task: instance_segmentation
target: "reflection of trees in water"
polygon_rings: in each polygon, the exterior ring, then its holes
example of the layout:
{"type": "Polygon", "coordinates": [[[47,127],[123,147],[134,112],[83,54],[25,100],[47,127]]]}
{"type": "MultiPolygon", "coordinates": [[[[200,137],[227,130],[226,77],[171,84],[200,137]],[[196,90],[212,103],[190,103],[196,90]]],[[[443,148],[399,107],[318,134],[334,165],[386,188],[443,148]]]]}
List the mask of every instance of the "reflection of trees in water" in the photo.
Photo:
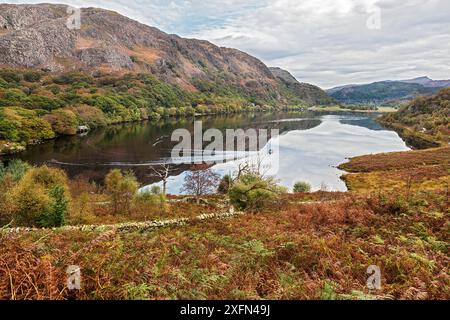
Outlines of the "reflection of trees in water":
{"type": "MultiPolygon", "coordinates": [[[[64,137],[36,146],[31,147],[19,157],[34,164],[52,163],[52,159],[62,163],[51,164],[63,167],[73,177],[81,174],[96,181],[100,181],[110,169],[118,167],[124,170],[132,169],[142,183],[155,183],[155,177],[149,177],[149,166],[128,166],[127,163],[136,164],[153,162],[170,156],[171,149],[178,143],[171,141],[171,136],[174,130],[184,128],[191,132],[193,137],[194,127],[194,119],[167,119],[163,121],[154,122],[150,121],[139,123],[116,125],[94,130],[84,137],[64,137]]],[[[307,130],[319,125],[321,120],[311,119],[309,114],[289,113],[257,113],[253,114],[239,114],[228,116],[202,117],[195,119],[203,122],[203,131],[212,128],[219,129],[226,138],[226,129],[266,129],[270,135],[270,129],[279,129],[281,134],[294,130],[307,130]],[[292,121],[276,121],[288,118],[296,118],[292,121]],[[298,118],[303,116],[309,118],[298,121],[298,118]]],[[[177,166],[175,172],[171,175],[177,175],[188,169],[190,165],[177,166]]],[[[210,143],[205,142],[205,146],[210,143]]],[[[265,146],[259,146],[260,149],[265,146]]]]}
{"type": "Polygon", "coordinates": [[[280,131],[280,135],[281,134],[292,131],[299,130],[308,130],[318,126],[322,123],[322,121],[317,119],[303,119],[301,120],[289,121],[277,122],[274,124],[276,129],[277,127],[280,131]]]}

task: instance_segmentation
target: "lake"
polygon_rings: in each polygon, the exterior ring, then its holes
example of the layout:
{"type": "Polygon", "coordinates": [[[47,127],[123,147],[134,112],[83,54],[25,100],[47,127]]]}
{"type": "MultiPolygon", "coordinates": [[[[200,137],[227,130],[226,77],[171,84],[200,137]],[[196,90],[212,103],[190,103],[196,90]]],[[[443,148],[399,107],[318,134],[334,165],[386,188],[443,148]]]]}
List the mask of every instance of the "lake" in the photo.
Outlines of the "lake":
{"type": "MultiPolygon", "coordinates": [[[[280,135],[271,139],[268,144],[255,153],[248,153],[247,157],[213,165],[211,169],[222,175],[234,172],[240,163],[253,161],[257,155],[261,162],[274,168],[264,173],[274,175],[280,184],[291,189],[295,182],[300,181],[310,182],[314,190],[325,189],[332,191],[347,191],[346,186],[340,178],[343,173],[336,167],[351,157],[368,154],[410,150],[396,132],[384,128],[375,121],[377,114],[370,113],[317,113],[313,112],[293,113],[267,113],[244,114],[198,118],[203,124],[203,130],[215,128],[223,132],[227,129],[279,129],[280,135]]],[[[169,161],[172,148],[178,143],[171,141],[172,131],[183,128],[194,132],[194,119],[172,119],[158,122],[147,122],[119,125],[95,130],[84,136],[60,138],[40,145],[32,146],[24,153],[15,156],[34,164],[48,164],[64,168],[71,177],[83,177],[100,181],[111,168],[129,169],[134,171],[142,185],[149,185],[161,183],[151,173],[150,166],[169,161]]],[[[178,165],[168,183],[168,193],[179,194],[186,172],[190,169],[190,165],[178,165]]]]}

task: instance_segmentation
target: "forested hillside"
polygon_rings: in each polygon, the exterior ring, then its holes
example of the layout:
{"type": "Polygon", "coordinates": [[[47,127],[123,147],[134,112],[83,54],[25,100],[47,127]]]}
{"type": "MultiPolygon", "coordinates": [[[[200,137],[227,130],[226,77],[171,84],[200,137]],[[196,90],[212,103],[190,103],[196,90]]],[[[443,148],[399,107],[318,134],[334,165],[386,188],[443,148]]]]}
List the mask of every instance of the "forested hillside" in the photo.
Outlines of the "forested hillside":
{"type": "MultiPolygon", "coordinates": [[[[197,80],[196,85],[200,89],[194,92],[187,91],[178,86],[166,83],[149,74],[115,74],[98,72],[91,75],[80,72],[65,73],[56,75],[48,72],[12,69],[0,69],[0,152],[5,143],[11,151],[19,151],[27,144],[54,138],[59,135],[72,135],[76,133],[79,126],[86,126],[91,129],[111,124],[142,120],[158,120],[162,117],[177,116],[191,116],[195,114],[209,114],[232,113],[244,111],[262,111],[276,108],[287,108],[288,106],[269,104],[270,102],[225,84],[213,83],[197,80]]],[[[291,104],[290,108],[299,107],[291,104]]]]}
{"type": "Polygon", "coordinates": [[[439,142],[446,144],[450,141],[450,87],[442,90],[437,94],[430,97],[419,97],[399,110],[399,112],[385,115],[381,118],[381,122],[395,129],[414,146],[420,148],[439,146],[439,142]]]}

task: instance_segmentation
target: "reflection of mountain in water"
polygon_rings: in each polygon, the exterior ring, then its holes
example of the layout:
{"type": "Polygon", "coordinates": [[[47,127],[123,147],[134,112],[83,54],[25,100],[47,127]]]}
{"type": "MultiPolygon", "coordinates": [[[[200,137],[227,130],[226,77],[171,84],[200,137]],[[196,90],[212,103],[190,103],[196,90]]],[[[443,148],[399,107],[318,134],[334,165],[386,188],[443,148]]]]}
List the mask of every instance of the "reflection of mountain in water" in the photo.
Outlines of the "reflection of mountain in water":
{"type": "Polygon", "coordinates": [[[286,133],[291,131],[300,130],[308,130],[318,126],[322,123],[322,121],[318,119],[291,119],[293,120],[285,121],[276,121],[272,122],[275,128],[279,129],[280,134],[286,133]]]}
{"type": "MultiPolygon", "coordinates": [[[[101,180],[110,169],[116,167],[133,170],[141,181],[145,183],[154,180],[148,176],[150,164],[169,157],[173,148],[178,143],[170,141],[173,131],[180,128],[187,129],[193,136],[194,128],[194,119],[165,119],[164,121],[135,123],[120,125],[115,125],[95,130],[82,137],[64,137],[39,145],[30,147],[25,153],[18,155],[18,157],[31,163],[39,165],[45,163],[62,167],[73,177],[80,174],[95,180],[101,180]]],[[[304,130],[309,129],[320,124],[320,120],[309,118],[291,122],[277,122],[280,120],[303,116],[298,113],[281,113],[270,113],[240,114],[228,116],[207,117],[197,118],[203,122],[203,132],[210,128],[218,129],[225,135],[226,129],[268,129],[270,138],[270,129],[280,129],[280,134],[295,130],[304,130]]],[[[180,170],[185,170],[187,166],[180,166],[180,170]]],[[[206,147],[210,142],[205,142],[206,147]]]]}
{"type": "MultiPolygon", "coordinates": [[[[171,151],[178,142],[171,142],[172,133],[177,129],[185,129],[189,131],[193,140],[194,124],[194,119],[167,119],[159,122],[146,122],[112,126],[95,130],[82,137],[65,137],[32,147],[18,157],[31,163],[39,165],[45,163],[62,167],[73,177],[79,175],[98,181],[102,180],[106,173],[113,168],[129,169],[134,171],[141,183],[154,183],[156,179],[150,176],[149,166],[164,159],[170,158],[171,151]]],[[[381,126],[377,125],[370,116],[356,116],[352,114],[347,115],[304,113],[289,113],[279,112],[273,113],[239,114],[230,116],[202,117],[195,120],[202,120],[203,134],[207,129],[214,128],[222,132],[225,140],[227,129],[255,129],[258,135],[258,129],[267,129],[270,138],[270,129],[279,129],[280,135],[284,136],[291,132],[305,132],[315,128],[317,129],[328,123],[347,124],[372,130],[383,130],[381,126]]],[[[188,169],[189,165],[177,166],[176,175],[188,169]]],[[[350,126],[349,130],[353,131],[358,128],[350,126]]],[[[204,142],[204,148],[211,143],[204,142]]],[[[325,136],[331,132],[322,132],[325,136]]],[[[265,147],[260,145],[258,149],[265,147]]]]}

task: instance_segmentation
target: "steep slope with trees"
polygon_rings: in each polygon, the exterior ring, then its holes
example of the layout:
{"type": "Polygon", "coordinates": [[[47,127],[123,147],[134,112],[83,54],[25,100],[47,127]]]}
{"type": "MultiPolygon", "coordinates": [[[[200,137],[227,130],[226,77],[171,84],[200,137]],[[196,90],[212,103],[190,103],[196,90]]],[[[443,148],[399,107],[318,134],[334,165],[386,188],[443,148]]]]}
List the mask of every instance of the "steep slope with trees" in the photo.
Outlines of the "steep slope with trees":
{"type": "Polygon", "coordinates": [[[42,4],[38,5],[18,5],[0,4],[0,65],[23,68],[38,68],[56,72],[69,71],[85,71],[91,73],[95,71],[118,72],[131,72],[150,73],[165,82],[176,85],[189,92],[208,91],[219,94],[224,91],[231,91],[246,97],[256,103],[266,102],[285,104],[302,101],[304,96],[309,102],[317,103],[301,92],[286,95],[283,91],[282,84],[260,60],[238,50],[220,47],[206,41],[191,39],[185,39],[175,35],[171,35],[108,10],[93,8],[82,9],[80,19],[81,24],[79,29],[68,28],[67,23],[71,13],[65,5],[42,4]]]}

